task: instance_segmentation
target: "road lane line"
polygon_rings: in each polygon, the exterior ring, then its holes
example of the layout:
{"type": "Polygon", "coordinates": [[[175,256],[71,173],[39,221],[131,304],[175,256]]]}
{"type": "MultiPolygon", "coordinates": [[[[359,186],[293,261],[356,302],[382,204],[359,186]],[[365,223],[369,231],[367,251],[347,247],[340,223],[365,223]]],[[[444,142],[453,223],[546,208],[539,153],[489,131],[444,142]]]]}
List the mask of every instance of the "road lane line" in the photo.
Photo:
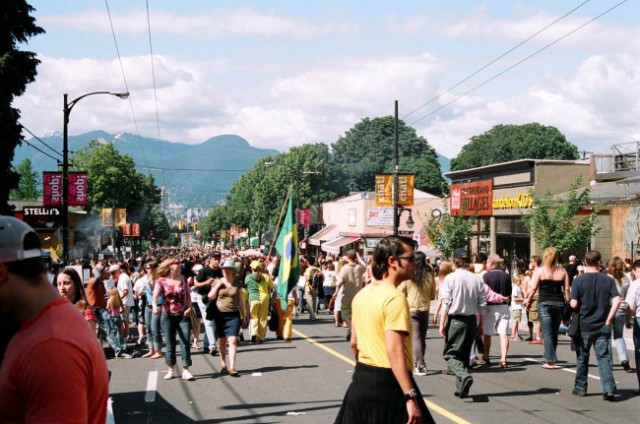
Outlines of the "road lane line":
{"type": "MultiPolygon", "coordinates": [[[[292,329],[293,333],[334,356],[353,366],[357,365],[355,361],[328,347],[295,329],[292,329]]],[[[458,424],[471,424],[471,423],[429,400],[424,399],[429,409],[458,424]]]]}
{"type": "Polygon", "coordinates": [[[145,402],[150,403],[155,401],[157,391],[158,371],[151,371],[148,376],[146,392],[145,397],[145,402]]]}
{"type": "MultiPolygon", "coordinates": [[[[562,366],[557,366],[556,370],[557,369],[567,372],[571,373],[576,374],[576,373],[575,369],[571,368],[566,368],[562,366]]],[[[541,364],[545,363],[543,361],[539,361],[533,358],[523,358],[524,360],[540,364],[541,364]]],[[[595,376],[597,375],[588,374],[588,377],[599,381],[601,377],[595,376]]]]}

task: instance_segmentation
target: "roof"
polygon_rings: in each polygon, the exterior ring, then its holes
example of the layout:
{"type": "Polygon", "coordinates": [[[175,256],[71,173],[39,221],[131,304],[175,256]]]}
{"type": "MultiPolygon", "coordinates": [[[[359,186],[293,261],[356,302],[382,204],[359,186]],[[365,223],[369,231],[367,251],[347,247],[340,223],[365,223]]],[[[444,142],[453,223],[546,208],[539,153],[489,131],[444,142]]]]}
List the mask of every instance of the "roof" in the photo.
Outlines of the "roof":
{"type": "MultiPolygon", "coordinates": [[[[590,190],[590,199],[592,203],[605,202],[627,201],[640,200],[640,176],[636,176],[615,181],[601,182],[593,182],[589,188],[590,190]]],[[[558,199],[566,199],[568,196],[568,191],[554,196],[558,199]]],[[[578,192],[582,192],[581,188],[578,192]]]]}
{"type": "Polygon", "coordinates": [[[511,161],[488,165],[456,171],[451,171],[443,174],[449,178],[459,175],[463,175],[469,173],[475,173],[490,170],[529,164],[530,165],[589,165],[591,161],[587,159],[583,160],[563,160],[541,159],[520,159],[511,161]]]}
{"type": "MultiPolygon", "coordinates": [[[[375,199],[375,192],[366,192],[353,192],[348,195],[344,197],[333,200],[325,203],[337,202],[335,203],[342,203],[353,202],[358,201],[364,199],[375,199]]],[[[439,197],[435,195],[414,188],[414,199],[438,199],[439,197]]]]}

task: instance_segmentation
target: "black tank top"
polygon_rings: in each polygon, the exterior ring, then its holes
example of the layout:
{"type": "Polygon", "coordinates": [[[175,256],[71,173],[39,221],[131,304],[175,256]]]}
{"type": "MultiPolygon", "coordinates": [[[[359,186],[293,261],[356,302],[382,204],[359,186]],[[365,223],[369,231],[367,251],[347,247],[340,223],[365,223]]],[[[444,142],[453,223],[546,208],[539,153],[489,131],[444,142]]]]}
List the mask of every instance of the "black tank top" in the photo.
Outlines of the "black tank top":
{"type": "Polygon", "coordinates": [[[553,301],[565,302],[563,291],[564,291],[564,280],[541,279],[539,286],[539,302],[553,301]]]}

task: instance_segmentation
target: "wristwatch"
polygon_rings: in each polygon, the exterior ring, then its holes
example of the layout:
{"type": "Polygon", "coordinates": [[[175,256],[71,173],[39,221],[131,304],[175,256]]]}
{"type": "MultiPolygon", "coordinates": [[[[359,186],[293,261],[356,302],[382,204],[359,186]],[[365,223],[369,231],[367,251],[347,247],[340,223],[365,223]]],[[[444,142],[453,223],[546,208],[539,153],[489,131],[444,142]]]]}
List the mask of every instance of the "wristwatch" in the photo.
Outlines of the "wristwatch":
{"type": "Polygon", "coordinates": [[[418,395],[417,391],[413,388],[404,394],[404,398],[405,402],[409,400],[415,400],[418,396],[418,395]]]}

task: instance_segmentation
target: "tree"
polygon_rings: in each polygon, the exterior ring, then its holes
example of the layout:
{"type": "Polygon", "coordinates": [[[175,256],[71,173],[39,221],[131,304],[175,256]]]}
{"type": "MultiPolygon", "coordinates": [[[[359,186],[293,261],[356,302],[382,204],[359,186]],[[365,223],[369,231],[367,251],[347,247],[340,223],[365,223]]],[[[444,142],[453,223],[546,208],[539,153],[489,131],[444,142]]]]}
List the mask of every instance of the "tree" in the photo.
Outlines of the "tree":
{"type": "Polygon", "coordinates": [[[453,217],[447,213],[440,213],[429,218],[426,230],[427,235],[434,246],[438,248],[445,258],[452,258],[454,250],[460,247],[464,247],[468,245],[471,238],[472,230],[472,224],[470,220],[460,215],[453,217]]]}
{"type": "Polygon", "coordinates": [[[521,159],[545,159],[574,160],[579,158],[577,147],[566,140],[565,136],[556,128],[551,126],[544,126],[537,123],[530,123],[523,125],[498,125],[483,134],[472,137],[470,142],[464,146],[458,156],[452,159],[450,163],[451,171],[455,171],[478,167],[521,159]]]}
{"type": "Polygon", "coordinates": [[[585,251],[592,238],[600,229],[597,225],[597,211],[593,209],[585,216],[578,213],[590,209],[590,189],[587,187],[580,189],[581,177],[578,177],[570,187],[566,199],[555,199],[548,190],[541,198],[533,198],[533,210],[524,217],[525,223],[541,249],[549,247],[556,247],[561,255],[580,253],[585,251]]]}
{"type": "MultiPolygon", "coordinates": [[[[373,190],[375,173],[393,172],[394,168],[393,158],[394,152],[393,142],[394,136],[394,117],[387,116],[372,119],[366,117],[338,139],[332,146],[335,163],[342,168],[345,178],[343,182],[350,191],[360,191],[373,190]]],[[[413,128],[400,121],[398,125],[398,133],[399,167],[401,172],[416,173],[415,188],[437,195],[442,194],[442,185],[444,181],[436,153],[425,138],[418,136],[413,128]]]]}
{"type": "Polygon", "coordinates": [[[11,191],[10,196],[10,200],[37,200],[39,193],[37,179],[37,173],[33,171],[31,161],[27,158],[22,161],[14,170],[19,176],[19,184],[17,188],[11,191]]]}
{"type": "Polygon", "coordinates": [[[35,20],[30,14],[34,9],[25,0],[0,1],[0,182],[0,214],[7,214],[12,213],[8,201],[10,192],[18,186],[18,175],[11,167],[15,149],[21,139],[21,127],[18,122],[20,115],[20,111],[12,106],[13,99],[24,93],[27,84],[33,82],[37,73],[36,66],[40,63],[34,52],[22,51],[17,49],[18,44],[26,43],[30,37],[43,33],[45,31],[35,24],[35,20]]]}

